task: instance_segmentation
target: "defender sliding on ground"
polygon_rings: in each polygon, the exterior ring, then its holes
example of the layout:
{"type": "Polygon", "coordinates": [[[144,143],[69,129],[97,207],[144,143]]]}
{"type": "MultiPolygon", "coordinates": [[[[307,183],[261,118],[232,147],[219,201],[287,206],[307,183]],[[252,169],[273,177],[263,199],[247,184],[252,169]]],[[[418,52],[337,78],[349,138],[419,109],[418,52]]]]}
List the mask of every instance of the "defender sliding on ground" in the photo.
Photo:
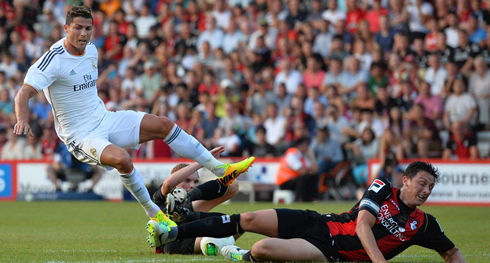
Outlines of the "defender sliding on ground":
{"type": "Polygon", "coordinates": [[[311,210],[271,209],[248,213],[206,218],[176,227],[165,227],[153,221],[147,223],[156,242],[166,243],[174,240],[196,236],[224,237],[240,233],[251,232],[265,235],[271,237],[259,241],[253,245],[250,251],[231,246],[223,248],[221,252],[230,259],[248,261],[363,261],[386,262],[412,245],[417,245],[437,251],[446,262],[466,262],[460,250],[448,239],[435,218],[417,208],[425,202],[431,193],[439,174],[431,164],[422,162],[414,162],[409,165],[404,174],[402,189],[391,187],[390,183],[382,178],[374,180],[360,201],[348,212],[340,214],[320,214],[311,210]]]}

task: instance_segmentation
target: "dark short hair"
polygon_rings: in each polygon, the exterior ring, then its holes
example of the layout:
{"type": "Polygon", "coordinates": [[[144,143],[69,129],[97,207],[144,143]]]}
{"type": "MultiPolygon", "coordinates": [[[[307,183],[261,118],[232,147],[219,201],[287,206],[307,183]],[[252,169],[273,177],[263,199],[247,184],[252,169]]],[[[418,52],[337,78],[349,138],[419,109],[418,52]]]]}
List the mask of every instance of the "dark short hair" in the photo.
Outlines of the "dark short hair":
{"type": "Polygon", "coordinates": [[[364,108],[360,109],[361,113],[362,115],[362,113],[366,113],[373,114],[374,111],[372,109],[368,108],[364,108]]]}
{"type": "Polygon", "coordinates": [[[177,88],[181,87],[185,90],[189,89],[188,88],[187,84],[183,82],[177,84],[177,88]]]}
{"type": "Polygon", "coordinates": [[[306,137],[303,137],[299,138],[294,142],[293,146],[296,147],[297,147],[305,143],[308,143],[308,139],[306,137]]]}
{"type": "Polygon", "coordinates": [[[329,134],[329,129],[327,125],[319,125],[318,127],[317,125],[317,130],[320,131],[327,132],[325,133],[329,134]]]}
{"type": "Polygon", "coordinates": [[[379,68],[379,69],[383,69],[383,66],[381,62],[373,62],[370,67],[370,69],[379,68]]]}
{"type": "Polygon", "coordinates": [[[426,172],[435,177],[436,181],[439,177],[440,174],[436,167],[435,167],[431,164],[427,162],[426,162],[417,161],[413,162],[407,167],[405,171],[404,176],[407,176],[410,180],[414,178],[415,177],[417,173],[421,171],[426,172]]]}
{"type": "Polygon", "coordinates": [[[266,134],[266,129],[263,125],[259,125],[256,129],[255,133],[256,132],[257,133],[261,132],[260,133],[266,134]]]}
{"type": "Polygon", "coordinates": [[[94,20],[92,15],[90,7],[86,6],[72,6],[68,11],[66,17],[66,25],[70,25],[74,20],[77,17],[89,18],[92,20],[92,24],[94,20]]]}
{"type": "Polygon", "coordinates": [[[339,34],[333,36],[335,37],[333,37],[332,41],[335,40],[344,41],[344,39],[342,35],[337,35],[339,34]]]}

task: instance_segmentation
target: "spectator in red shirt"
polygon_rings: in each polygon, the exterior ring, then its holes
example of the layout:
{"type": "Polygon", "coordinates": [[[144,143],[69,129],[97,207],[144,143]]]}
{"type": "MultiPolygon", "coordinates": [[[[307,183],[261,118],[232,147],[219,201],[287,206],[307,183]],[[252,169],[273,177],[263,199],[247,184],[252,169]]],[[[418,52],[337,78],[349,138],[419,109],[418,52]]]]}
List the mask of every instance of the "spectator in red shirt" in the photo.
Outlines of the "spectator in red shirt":
{"type": "Polygon", "coordinates": [[[210,94],[210,95],[214,95],[216,94],[218,89],[218,85],[216,84],[215,77],[214,73],[212,71],[208,71],[204,74],[203,79],[203,83],[201,83],[198,87],[198,93],[206,92],[210,94]]]}
{"type": "Polygon", "coordinates": [[[479,155],[477,146],[477,138],[475,134],[466,130],[464,122],[458,121],[452,123],[451,130],[452,133],[447,143],[443,153],[443,159],[448,160],[453,156],[451,155],[456,155],[460,159],[468,159],[474,160],[479,158],[479,155]]]}
{"type": "Polygon", "coordinates": [[[167,23],[171,21],[172,21],[173,16],[170,9],[169,3],[164,3],[166,2],[162,3],[161,4],[158,9],[159,10],[157,19],[161,26],[163,30],[163,28],[165,25],[167,23]]]}
{"type": "Polygon", "coordinates": [[[347,11],[346,22],[347,30],[352,33],[355,33],[358,29],[360,21],[365,18],[365,11],[359,8],[358,5],[358,1],[356,0],[348,0],[347,3],[347,11]]]}
{"type": "Polygon", "coordinates": [[[206,18],[206,17],[203,12],[199,9],[197,2],[194,0],[190,1],[189,1],[187,9],[188,13],[185,17],[185,21],[189,22],[191,26],[192,32],[192,33],[197,34],[205,30],[206,18]]]}
{"type": "MultiPolygon", "coordinates": [[[[280,21],[278,27],[278,34],[276,39],[281,39],[279,38],[285,37],[290,41],[293,43],[297,41],[298,39],[298,33],[296,30],[292,29],[291,28],[287,21],[283,20],[284,21],[280,21]]],[[[277,40],[276,43],[277,45],[277,40]]]]}
{"type": "Polygon", "coordinates": [[[126,20],[126,15],[123,9],[118,9],[114,14],[113,20],[118,23],[118,32],[121,34],[126,35],[127,33],[128,25],[131,24],[127,21],[126,20]]]}
{"type": "Polygon", "coordinates": [[[438,50],[439,32],[439,27],[436,19],[431,17],[427,23],[427,27],[430,31],[425,37],[425,44],[424,42],[425,51],[430,52],[435,52],[438,50]]]}
{"type": "Polygon", "coordinates": [[[468,21],[472,13],[472,11],[470,8],[470,1],[464,0],[458,0],[456,10],[457,10],[458,20],[466,26],[466,24],[468,21]]]}
{"type": "Polygon", "coordinates": [[[110,22],[108,35],[104,42],[104,54],[103,58],[106,60],[116,61],[120,61],[123,56],[123,48],[127,40],[125,36],[119,33],[118,28],[118,23],[114,20],[110,22]]]}
{"type": "Polygon", "coordinates": [[[314,56],[310,56],[307,60],[307,65],[306,69],[303,74],[303,81],[307,89],[309,89],[315,87],[317,88],[321,86],[325,77],[325,71],[321,70],[320,65],[318,58],[314,56]]]}
{"type": "Polygon", "coordinates": [[[372,9],[366,13],[365,19],[369,22],[370,28],[370,32],[374,34],[375,33],[377,33],[380,29],[379,22],[379,18],[384,15],[389,15],[389,10],[381,6],[381,0],[374,0],[373,3],[372,9]]]}

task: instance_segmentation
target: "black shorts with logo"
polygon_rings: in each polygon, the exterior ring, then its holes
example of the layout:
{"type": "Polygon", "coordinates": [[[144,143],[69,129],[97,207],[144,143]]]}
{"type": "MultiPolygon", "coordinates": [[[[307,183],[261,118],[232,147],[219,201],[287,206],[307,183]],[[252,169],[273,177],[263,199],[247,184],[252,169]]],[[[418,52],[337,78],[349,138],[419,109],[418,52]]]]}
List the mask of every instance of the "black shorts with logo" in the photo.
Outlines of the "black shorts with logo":
{"type": "Polygon", "coordinates": [[[338,252],[334,246],[330,231],[325,221],[318,212],[309,210],[278,209],[275,209],[278,219],[278,237],[284,239],[300,238],[306,240],[320,250],[329,261],[336,261],[343,258],[338,252]]]}

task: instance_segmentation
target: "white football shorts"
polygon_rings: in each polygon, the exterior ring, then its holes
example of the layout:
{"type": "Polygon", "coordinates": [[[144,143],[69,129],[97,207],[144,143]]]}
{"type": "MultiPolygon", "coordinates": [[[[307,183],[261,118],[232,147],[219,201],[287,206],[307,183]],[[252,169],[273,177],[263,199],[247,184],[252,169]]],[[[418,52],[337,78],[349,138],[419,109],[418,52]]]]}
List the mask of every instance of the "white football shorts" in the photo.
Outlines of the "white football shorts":
{"type": "Polygon", "coordinates": [[[122,148],[139,148],[140,130],[140,126],[143,118],[146,114],[145,112],[127,111],[118,111],[114,112],[107,112],[105,116],[97,127],[66,145],[68,149],[79,161],[93,165],[102,165],[100,161],[100,155],[107,146],[113,144],[122,148]]]}

